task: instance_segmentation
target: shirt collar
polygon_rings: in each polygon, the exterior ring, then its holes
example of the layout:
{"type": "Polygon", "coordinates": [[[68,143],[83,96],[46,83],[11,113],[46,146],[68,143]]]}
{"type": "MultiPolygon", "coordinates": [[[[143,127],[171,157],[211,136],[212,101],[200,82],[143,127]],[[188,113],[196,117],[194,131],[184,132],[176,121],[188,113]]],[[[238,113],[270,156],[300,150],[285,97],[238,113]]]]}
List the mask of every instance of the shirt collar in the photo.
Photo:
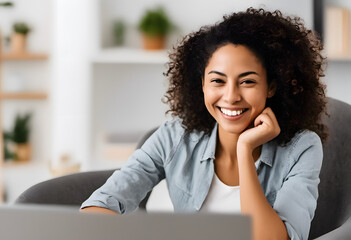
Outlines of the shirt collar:
{"type": "MultiPolygon", "coordinates": [[[[207,145],[204,150],[203,156],[201,159],[201,161],[211,160],[215,159],[215,154],[217,139],[217,135],[218,123],[215,123],[215,125],[210,135],[209,134],[207,145]]],[[[274,154],[275,154],[273,141],[270,141],[270,142],[263,144],[261,154],[257,162],[261,162],[271,167],[272,167],[273,163],[274,154]]]]}
{"type": "Polygon", "coordinates": [[[261,155],[260,156],[258,160],[260,162],[264,163],[269,166],[272,167],[273,163],[273,161],[275,153],[274,144],[274,140],[269,142],[268,142],[262,145],[261,155]]]}

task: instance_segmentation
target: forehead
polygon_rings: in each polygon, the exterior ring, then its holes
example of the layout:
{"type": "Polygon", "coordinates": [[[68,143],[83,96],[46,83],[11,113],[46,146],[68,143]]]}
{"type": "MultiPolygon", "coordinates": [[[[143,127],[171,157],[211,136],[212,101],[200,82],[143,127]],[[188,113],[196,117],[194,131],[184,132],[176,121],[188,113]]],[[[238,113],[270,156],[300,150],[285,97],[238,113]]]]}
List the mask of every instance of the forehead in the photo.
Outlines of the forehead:
{"type": "Polygon", "coordinates": [[[258,70],[263,71],[265,70],[263,66],[262,62],[256,54],[251,50],[247,47],[243,45],[236,45],[229,43],[217,48],[210,58],[206,67],[206,69],[214,67],[226,68],[227,67],[233,68],[234,67],[238,69],[243,68],[249,68],[258,70]]]}

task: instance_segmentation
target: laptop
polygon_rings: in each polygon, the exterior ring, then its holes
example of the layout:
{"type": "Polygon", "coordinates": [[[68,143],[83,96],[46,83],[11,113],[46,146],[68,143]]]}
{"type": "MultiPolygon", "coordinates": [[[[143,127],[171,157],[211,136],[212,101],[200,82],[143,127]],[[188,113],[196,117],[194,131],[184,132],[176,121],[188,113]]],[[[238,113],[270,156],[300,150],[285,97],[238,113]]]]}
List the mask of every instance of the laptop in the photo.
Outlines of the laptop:
{"type": "Polygon", "coordinates": [[[78,208],[40,205],[2,205],[0,208],[0,238],[4,240],[40,240],[44,239],[51,240],[117,240],[195,240],[212,240],[216,239],[227,240],[251,240],[251,222],[248,216],[222,214],[203,214],[199,213],[195,214],[183,213],[179,214],[171,213],[144,213],[138,212],[128,215],[120,215],[116,216],[85,213],[79,213],[78,208]]]}

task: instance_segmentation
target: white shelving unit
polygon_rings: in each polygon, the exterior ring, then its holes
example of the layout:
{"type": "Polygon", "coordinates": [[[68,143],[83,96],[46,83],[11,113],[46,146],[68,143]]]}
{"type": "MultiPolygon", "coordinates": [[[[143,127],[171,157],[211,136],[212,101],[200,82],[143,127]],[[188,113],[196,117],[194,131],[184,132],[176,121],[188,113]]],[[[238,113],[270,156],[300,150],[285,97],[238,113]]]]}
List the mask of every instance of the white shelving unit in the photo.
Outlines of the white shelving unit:
{"type": "Polygon", "coordinates": [[[147,51],[142,49],[132,48],[110,48],[108,49],[104,49],[99,52],[93,59],[93,63],[110,64],[108,63],[121,64],[165,64],[168,60],[168,51],[166,50],[147,51]]]}
{"type": "MultiPolygon", "coordinates": [[[[2,196],[2,192],[1,188],[4,188],[8,201],[13,201],[16,197],[16,196],[27,188],[34,184],[36,179],[31,175],[22,174],[16,175],[24,177],[15,179],[13,176],[25,169],[30,172],[34,172],[33,168],[38,170],[38,166],[43,165],[44,160],[39,160],[37,164],[35,157],[32,153],[30,162],[17,162],[13,160],[9,162],[1,163],[6,160],[3,158],[4,154],[2,144],[0,144],[1,148],[0,165],[0,172],[3,168],[4,173],[0,181],[0,185],[5,185],[0,187],[0,193],[2,196]]],[[[31,102],[40,100],[46,102],[48,95],[46,92],[35,92],[31,91],[9,92],[1,86],[6,79],[0,74],[0,116],[3,117],[9,114],[9,110],[18,109],[19,105],[25,102],[31,102]],[[20,101],[16,104],[12,104],[10,108],[4,109],[4,105],[13,100],[20,101]]],[[[25,53],[21,54],[1,53],[1,45],[0,48],[0,73],[3,62],[11,61],[14,64],[20,61],[24,61],[27,63],[35,61],[46,61],[49,56],[42,54],[35,54],[25,53]]],[[[40,112],[47,112],[45,106],[41,106],[41,111],[35,111],[34,114],[40,114],[40,112]]],[[[2,126],[3,118],[0,121],[0,134],[2,139],[3,131],[3,124],[2,126]]],[[[33,143],[31,141],[31,147],[36,150],[38,149],[37,142],[33,143]]],[[[38,128],[33,128],[32,132],[38,132],[38,128]]],[[[39,176],[44,175],[45,170],[40,172],[39,176]]],[[[0,196],[0,203],[3,201],[0,196]]],[[[29,106],[33,104],[25,103],[29,106]]],[[[18,71],[22,70],[20,67],[18,71]]],[[[45,80],[49,82],[49,79],[45,80]]]]}
{"type": "Polygon", "coordinates": [[[31,1],[21,0],[16,0],[13,7],[6,9],[0,8],[0,27],[2,41],[6,37],[11,35],[13,31],[12,26],[16,21],[22,21],[28,24],[32,31],[28,34],[26,44],[26,52],[18,53],[13,51],[10,44],[1,44],[0,59],[1,71],[0,95],[1,121],[0,126],[1,140],[3,130],[9,131],[12,127],[14,119],[17,113],[32,112],[30,141],[32,148],[31,161],[24,163],[13,162],[9,161],[3,162],[3,149],[1,145],[0,183],[2,182],[6,196],[7,203],[11,203],[20,193],[30,186],[35,184],[50,177],[49,169],[46,164],[48,164],[49,142],[50,128],[49,124],[50,118],[50,104],[51,96],[50,92],[51,76],[50,72],[51,62],[51,54],[50,50],[51,36],[51,21],[50,21],[52,1],[45,1],[35,0],[31,1]]]}

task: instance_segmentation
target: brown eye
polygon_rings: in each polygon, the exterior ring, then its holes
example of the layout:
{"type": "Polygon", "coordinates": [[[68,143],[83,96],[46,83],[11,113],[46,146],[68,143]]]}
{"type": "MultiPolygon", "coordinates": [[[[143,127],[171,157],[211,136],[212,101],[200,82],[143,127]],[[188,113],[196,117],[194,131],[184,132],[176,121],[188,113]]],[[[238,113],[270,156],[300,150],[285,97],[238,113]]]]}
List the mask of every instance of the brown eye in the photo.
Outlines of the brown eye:
{"type": "Polygon", "coordinates": [[[218,83],[224,83],[224,81],[220,79],[214,79],[212,80],[211,81],[211,82],[218,83]]]}
{"type": "Polygon", "coordinates": [[[247,79],[249,80],[244,80],[240,83],[243,84],[253,84],[256,82],[253,80],[247,79]]]}

